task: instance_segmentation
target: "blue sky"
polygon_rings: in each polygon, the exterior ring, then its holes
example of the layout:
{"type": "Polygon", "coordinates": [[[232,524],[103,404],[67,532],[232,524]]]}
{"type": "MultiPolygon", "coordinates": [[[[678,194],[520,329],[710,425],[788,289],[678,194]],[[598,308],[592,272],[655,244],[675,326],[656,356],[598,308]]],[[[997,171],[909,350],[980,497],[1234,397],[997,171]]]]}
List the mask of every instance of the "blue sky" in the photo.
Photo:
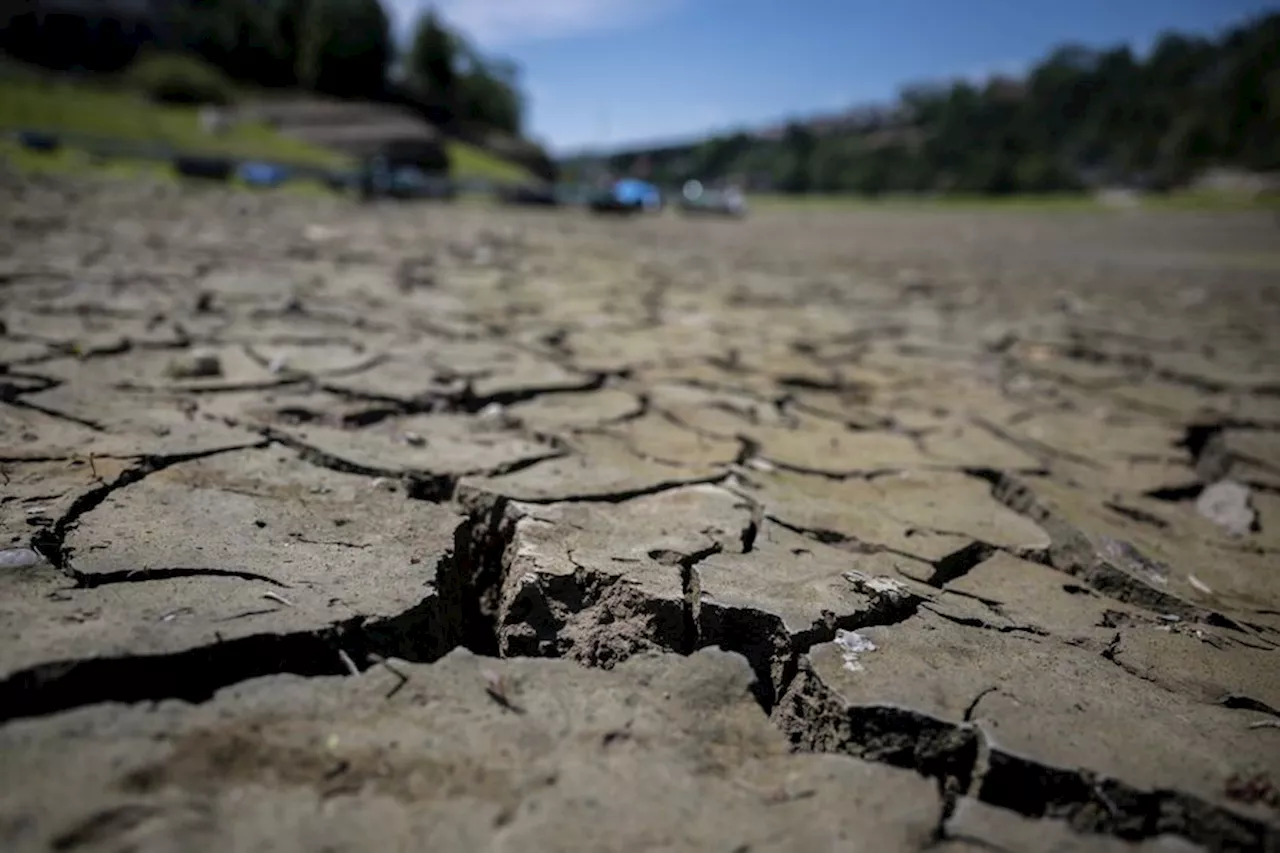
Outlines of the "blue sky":
{"type": "Polygon", "coordinates": [[[1063,41],[1104,47],[1124,42],[1143,50],[1164,29],[1209,33],[1280,6],[1274,0],[878,0],[477,0],[385,0],[399,28],[429,5],[485,49],[517,61],[529,99],[527,121],[530,134],[562,153],[589,147],[611,148],[642,141],[676,139],[731,127],[769,124],[785,118],[889,100],[906,83],[1020,71],[1063,41]]]}

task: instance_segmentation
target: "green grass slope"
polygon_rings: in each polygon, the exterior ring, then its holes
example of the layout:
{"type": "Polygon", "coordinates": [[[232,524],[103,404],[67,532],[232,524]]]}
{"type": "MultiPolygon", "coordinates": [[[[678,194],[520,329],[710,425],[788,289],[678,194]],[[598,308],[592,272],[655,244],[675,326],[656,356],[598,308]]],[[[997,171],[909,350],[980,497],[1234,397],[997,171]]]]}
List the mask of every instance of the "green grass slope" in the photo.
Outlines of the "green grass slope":
{"type": "Polygon", "coordinates": [[[132,141],[163,144],[189,151],[238,157],[257,157],[325,167],[341,167],[346,160],[339,155],[281,136],[264,126],[242,125],[216,136],[205,133],[200,127],[198,108],[155,104],[131,91],[94,87],[73,80],[43,79],[0,79],[0,131],[22,128],[103,136],[132,141]]]}
{"type": "MultiPolygon", "coordinates": [[[[240,124],[220,135],[206,134],[199,125],[199,108],[157,104],[128,89],[0,67],[0,132],[25,129],[92,135],[164,145],[187,151],[244,158],[259,158],[329,168],[351,166],[348,157],[283,135],[264,124],[240,124]]],[[[497,181],[527,181],[532,177],[524,168],[501,159],[477,147],[453,140],[447,143],[453,178],[497,181]]],[[[59,171],[85,160],[64,155],[25,155],[14,144],[2,144],[0,154],[18,167],[59,171]]]]}

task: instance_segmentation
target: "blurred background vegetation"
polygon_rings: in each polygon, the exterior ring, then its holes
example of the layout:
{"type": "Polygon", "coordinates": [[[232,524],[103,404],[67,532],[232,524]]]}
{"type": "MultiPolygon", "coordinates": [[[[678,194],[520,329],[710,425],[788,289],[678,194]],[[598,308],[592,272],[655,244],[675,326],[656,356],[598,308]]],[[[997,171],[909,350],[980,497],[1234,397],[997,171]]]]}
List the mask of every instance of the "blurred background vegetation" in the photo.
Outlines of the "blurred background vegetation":
{"type": "MultiPolygon", "coordinates": [[[[1100,186],[1129,186],[1153,191],[1183,186],[1216,170],[1255,174],[1280,171],[1280,14],[1271,14],[1213,40],[1166,33],[1143,58],[1127,47],[1099,51],[1064,45],[1036,64],[1024,78],[995,77],[981,84],[961,81],[908,87],[894,104],[790,123],[780,127],[722,135],[693,143],[612,153],[603,159],[611,170],[623,172],[639,169],[660,183],[676,183],[690,177],[712,180],[733,178],[754,189],[796,193],[940,193],[961,195],[1065,192],[1100,186]]],[[[569,175],[591,172],[603,158],[591,153],[563,163],[569,175]]]]}
{"type": "MultiPolygon", "coordinates": [[[[1167,33],[1143,56],[1124,46],[1104,51],[1068,45],[1053,51],[1023,76],[915,85],[904,90],[896,102],[667,146],[586,154],[557,161],[525,135],[525,101],[518,67],[502,57],[486,55],[429,10],[420,17],[408,38],[397,44],[379,0],[22,0],[0,10],[0,48],[34,66],[59,72],[54,80],[5,79],[0,97],[0,126],[33,126],[139,136],[180,144],[198,139],[195,108],[202,104],[232,105],[304,93],[391,105],[411,111],[443,133],[463,177],[593,180],[602,173],[639,175],[669,187],[695,177],[705,182],[732,181],[758,192],[876,197],[903,194],[956,197],[1063,194],[1115,187],[1160,191],[1234,181],[1274,187],[1280,168],[1280,13],[1265,16],[1211,39],[1167,33]],[[145,96],[146,105],[125,99],[125,93],[145,96]]],[[[332,155],[253,127],[240,127],[215,144],[226,154],[282,157],[320,164],[332,155]]]]}
{"type": "Polygon", "coordinates": [[[238,127],[221,139],[201,138],[194,109],[202,105],[234,106],[248,102],[310,94],[410,108],[444,134],[461,177],[553,177],[555,165],[543,149],[523,137],[524,105],[517,67],[502,58],[482,55],[469,41],[428,11],[417,22],[412,39],[401,51],[394,42],[386,14],[378,0],[100,0],[25,0],[0,10],[0,48],[23,64],[7,64],[0,94],[0,126],[70,131],[198,146],[234,156],[280,157],[295,162],[334,163],[333,155],[253,128],[238,127]]]}

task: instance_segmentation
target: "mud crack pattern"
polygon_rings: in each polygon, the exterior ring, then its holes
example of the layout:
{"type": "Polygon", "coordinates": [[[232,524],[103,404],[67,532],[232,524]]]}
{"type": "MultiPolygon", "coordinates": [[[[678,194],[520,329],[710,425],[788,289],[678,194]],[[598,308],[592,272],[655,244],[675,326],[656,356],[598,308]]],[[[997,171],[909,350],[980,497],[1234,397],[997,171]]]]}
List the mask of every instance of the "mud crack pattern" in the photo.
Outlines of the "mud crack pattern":
{"type": "Polygon", "coordinates": [[[1274,339],[1280,270],[1261,249],[1276,233],[1265,217],[1190,214],[1036,215],[765,211],[750,222],[593,221],[576,214],[385,206],[139,184],[4,179],[0,212],[0,668],[0,845],[6,850],[944,850],[1280,850],[1280,352],[1274,339]]]}

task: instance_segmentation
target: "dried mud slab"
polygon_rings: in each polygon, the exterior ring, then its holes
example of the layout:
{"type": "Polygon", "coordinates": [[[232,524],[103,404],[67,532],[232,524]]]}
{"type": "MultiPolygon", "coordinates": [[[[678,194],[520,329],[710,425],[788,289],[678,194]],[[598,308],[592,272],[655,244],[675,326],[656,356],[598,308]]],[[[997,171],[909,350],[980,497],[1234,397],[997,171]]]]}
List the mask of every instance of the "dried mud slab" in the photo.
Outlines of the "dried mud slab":
{"type": "Polygon", "coordinates": [[[739,657],[709,650],[678,661],[646,656],[609,671],[584,671],[567,661],[487,661],[458,650],[430,667],[390,661],[353,678],[267,677],[229,688],[198,707],[171,701],[148,707],[103,706],[10,725],[0,731],[0,781],[8,793],[0,805],[0,837],[6,849],[159,850],[365,850],[372,844],[393,849],[472,850],[728,849],[821,851],[866,845],[885,851],[916,851],[930,840],[941,805],[932,783],[914,774],[845,757],[789,754],[783,737],[760,715],[750,692],[751,673],[739,657]]]}
{"type": "Polygon", "coordinates": [[[885,550],[932,562],[978,549],[1001,548],[1018,553],[1035,553],[1049,547],[1049,536],[1033,522],[1007,508],[992,497],[989,486],[981,479],[957,473],[912,473],[866,478],[833,479],[781,471],[752,472],[748,476],[744,490],[762,505],[767,516],[784,525],[810,533],[821,540],[846,544],[851,550],[885,550]]]}
{"type": "Polygon", "coordinates": [[[622,436],[601,432],[584,432],[567,441],[569,454],[514,471],[485,477],[469,477],[462,480],[459,492],[460,500],[473,493],[495,494],[525,502],[546,502],[592,500],[612,501],[680,485],[717,481],[728,474],[728,459],[699,460],[696,456],[679,464],[645,458],[622,436]]]}
{"type": "Polygon", "coordinates": [[[321,425],[310,425],[280,428],[271,432],[274,436],[325,464],[340,469],[396,475],[420,474],[455,478],[470,474],[496,474],[519,469],[562,455],[562,451],[548,443],[524,436],[496,419],[483,420],[447,414],[389,417],[361,429],[343,429],[321,425]]]}
{"type": "Polygon", "coordinates": [[[1146,680],[1081,647],[1021,631],[993,630],[927,614],[901,625],[860,629],[814,649],[774,715],[800,747],[875,758],[938,776],[959,791],[971,791],[983,801],[1031,815],[1065,817],[1078,827],[1140,837],[1157,828],[1171,830],[1214,848],[1259,849],[1274,835],[1267,827],[1268,809],[1242,804],[1229,797],[1235,779],[1257,775],[1272,777],[1280,770],[1278,754],[1266,747],[1271,732],[1247,727],[1233,709],[1196,701],[1146,680]],[[1162,708],[1137,727],[1128,724],[1135,708],[1162,708]],[[1095,687],[1084,697],[1078,685],[1095,687]]]}
{"type": "Polygon", "coordinates": [[[441,598],[449,596],[448,553],[459,518],[444,507],[411,500],[370,478],[317,468],[282,448],[255,448],[169,461],[154,470],[126,468],[113,482],[72,503],[39,544],[54,564],[0,575],[5,590],[0,691],[4,717],[21,716],[98,701],[131,700],[176,695],[199,700],[219,685],[252,675],[284,670],[317,673],[342,671],[342,656],[376,648],[414,659],[434,659],[456,644],[459,629],[441,598]]]}

